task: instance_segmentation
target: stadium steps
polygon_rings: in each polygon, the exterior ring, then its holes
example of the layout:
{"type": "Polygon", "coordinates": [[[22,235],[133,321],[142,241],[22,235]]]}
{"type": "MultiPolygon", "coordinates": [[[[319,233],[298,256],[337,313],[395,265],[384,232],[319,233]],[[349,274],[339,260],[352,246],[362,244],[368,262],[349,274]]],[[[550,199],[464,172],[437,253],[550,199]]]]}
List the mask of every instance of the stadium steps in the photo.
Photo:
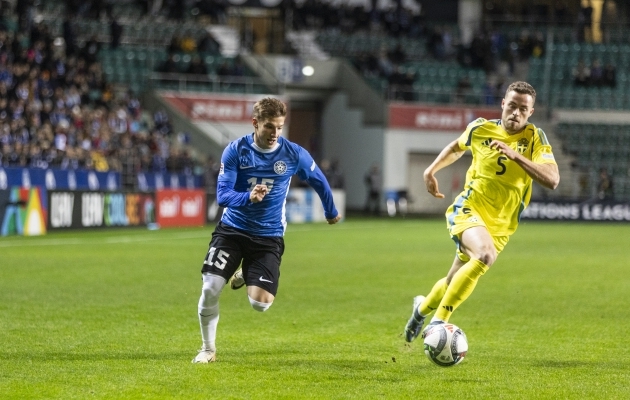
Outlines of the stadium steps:
{"type": "Polygon", "coordinates": [[[317,41],[318,32],[314,31],[292,31],[287,33],[286,37],[292,46],[297,51],[299,56],[307,58],[311,58],[319,60],[325,60],[330,58],[330,55],[325,51],[322,48],[317,41]]]}

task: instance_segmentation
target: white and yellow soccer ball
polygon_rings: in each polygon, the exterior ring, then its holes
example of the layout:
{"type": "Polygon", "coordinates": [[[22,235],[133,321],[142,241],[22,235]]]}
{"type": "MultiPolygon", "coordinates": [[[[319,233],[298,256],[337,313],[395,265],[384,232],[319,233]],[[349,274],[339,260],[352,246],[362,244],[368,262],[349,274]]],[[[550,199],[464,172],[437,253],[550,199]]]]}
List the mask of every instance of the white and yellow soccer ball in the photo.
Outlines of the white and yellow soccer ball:
{"type": "Polygon", "coordinates": [[[431,326],[430,325],[424,335],[424,350],[427,357],[435,364],[442,367],[449,367],[459,364],[466,356],[468,349],[468,342],[465,333],[460,328],[453,324],[447,323],[431,326]]]}

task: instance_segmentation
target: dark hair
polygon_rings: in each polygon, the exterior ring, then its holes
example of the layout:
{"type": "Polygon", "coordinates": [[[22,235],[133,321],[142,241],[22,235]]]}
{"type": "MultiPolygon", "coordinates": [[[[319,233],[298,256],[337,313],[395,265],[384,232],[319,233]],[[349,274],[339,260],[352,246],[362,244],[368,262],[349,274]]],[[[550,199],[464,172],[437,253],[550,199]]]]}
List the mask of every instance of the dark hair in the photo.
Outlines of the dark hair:
{"type": "Polygon", "coordinates": [[[514,91],[521,94],[526,94],[531,95],[534,104],[536,99],[536,92],[534,88],[529,83],[522,81],[518,81],[511,83],[508,87],[506,91],[506,97],[509,92],[514,91]]]}
{"type": "Polygon", "coordinates": [[[277,99],[268,97],[260,100],[254,104],[253,109],[253,113],[252,117],[257,120],[262,121],[274,118],[281,117],[286,117],[287,113],[287,108],[286,104],[277,99]]]}

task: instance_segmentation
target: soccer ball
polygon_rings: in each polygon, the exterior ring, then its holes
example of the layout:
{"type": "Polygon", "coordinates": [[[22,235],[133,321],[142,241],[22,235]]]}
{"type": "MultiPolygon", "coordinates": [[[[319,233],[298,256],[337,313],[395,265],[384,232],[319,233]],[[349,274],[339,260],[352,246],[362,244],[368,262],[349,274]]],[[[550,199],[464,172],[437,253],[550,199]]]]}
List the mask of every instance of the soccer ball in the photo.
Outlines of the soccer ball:
{"type": "Polygon", "coordinates": [[[460,328],[453,324],[447,323],[431,326],[425,331],[424,341],[424,349],[425,353],[430,360],[437,365],[443,367],[449,367],[459,364],[465,357],[468,350],[468,342],[465,334],[460,328]]]}

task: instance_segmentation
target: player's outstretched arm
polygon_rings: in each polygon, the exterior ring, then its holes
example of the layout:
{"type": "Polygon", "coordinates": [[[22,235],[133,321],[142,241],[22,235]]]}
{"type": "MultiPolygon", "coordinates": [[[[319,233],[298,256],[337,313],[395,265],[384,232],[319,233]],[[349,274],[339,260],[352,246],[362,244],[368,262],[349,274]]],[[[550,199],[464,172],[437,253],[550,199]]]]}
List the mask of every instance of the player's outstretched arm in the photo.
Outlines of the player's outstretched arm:
{"type": "Polygon", "coordinates": [[[458,160],[465,152],[465,150],[461,150],[457,139],[445,147],[440,153],[429,167],[425,170],[423,175],[427,191],[436,198],[444,198],[445,196],[439,192],[438,182],[435,176],[436,172],[458,160]]]}

